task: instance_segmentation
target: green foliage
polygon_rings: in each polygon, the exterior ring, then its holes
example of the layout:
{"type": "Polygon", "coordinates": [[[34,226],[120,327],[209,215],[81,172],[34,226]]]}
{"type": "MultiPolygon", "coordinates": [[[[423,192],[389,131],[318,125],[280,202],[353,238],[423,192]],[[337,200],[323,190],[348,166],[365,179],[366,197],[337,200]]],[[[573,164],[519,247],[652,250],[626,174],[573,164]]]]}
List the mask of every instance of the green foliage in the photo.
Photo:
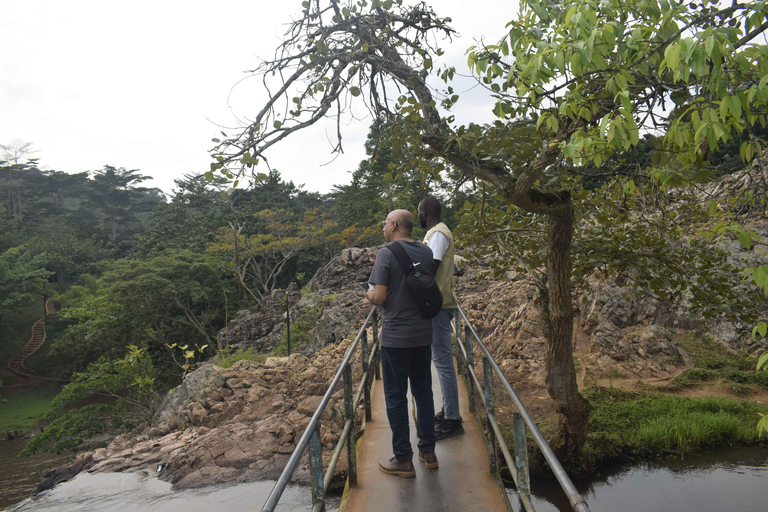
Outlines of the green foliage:
{"type": "Polygon", "coordinates": [[[46,281],[52,273],[43,268],[44,257],[40,255],[35,256],[23,248],[15,247],[0,253],[0,319],[17,313],[37,300],[36,294],[42,292],[46,281]]]}
{"type": "Polygon", "coordinates": [[[749,357],[734,353],[721,344],[708,337],[700,337],[692,334],[688,334],[677,337],[676,342],[690,355],[693,368],[688,369],[679,375],[664,389],[673,390],[699,385],[708,382],[722,384],[730,387],[739,394],[747,394],[754,391],[754,386],[768,390],[768,374],[752,371],[752,363],[749,357]]]}
{"type": "Polygon", "coordinates": [[[303,253],[314,250],[326,250],[333,254],[342,247],[338,246],[337,224],[324,208],[305,209],[300,215],[284,209],[275,210],[265,209],[252,214],[251,218],[258,230],[247,232],[242,229],[246,223],[232,225],[219,228],[216,232],[215,241],[207,246],[208,252],[215,255],[225,261],[237,279],[241,302],[246,298],[246,290],[254,299],[260,299],[276,288],[290,268],[291,261],[297,259],[303,253]]]}
{"type": "Polygon", "coordinates": [[[37,263],[51,273],[51,277],[56,281],[59,293],[63,293],[67,284],[77,282],[81,275],[90,272],[97,270],[97,262],[107,259],[112,256],[112,251],[93,239],[81,239],[71,233],[53,230],[43,236],[37,236],[26,242],[23,246],[29,253],[37,255],[37,263]]]}
{"type": "MultiPolygon", "coordinates": [[[[765,47],[752,40],[766,29],[760,21],[768,11],[764,1],[725,7],[701,4],[698,8],[685,3],[660,5],[650,0],[597,2],[574,0],[552,6],[538,0],[521,3],[521,17],[510,23],[508,34],[497,44],[469,49],[468,64],[496,94],[495,112],[502,120],[508,116],[538,114],[537,127],[556,136],[565,157],[578,163],[591,160],[598,168],[610,154],[638,144],[641,131],[655,122],[654,103],[670,100],[678,105],[670,119],[662,144],[685,165],[706,160],[709,153],[748,126],[765,125],[768,100],[768,68],[765,62],[765,47]]],[[[746,142],[741,157],[751,160],[753,146],[746,142]]]]}
{"type": "Polygon", "coordinates": [[[219,352],[214,360],[214,364],[222,368],[231,368],[237,361],[244,360],[252,361],[260,363],[265,361],[269,357],[265,354],[257,352],[253,347],[245,349],[240,349],[231,354],[226,350],[219,352]]]}
{"type": "Polygon", "coordinates": [[[172,252],[185,251],[203,253],[207,244],[213,241],[212,235],[215,230],[231,221],[231,214],[226,201],[221,194],[222,183],[216,182],[210,184],[201,176],[185,176],[184,179],[176,180],[176,189],[168,204],[160,204],[154,210],[145,230],[135,237],[130,253],[133,258],[148,259],[168,251],[172,252]]]}
{"type": "MultiPolygon", "coordinates": [[[[751,423],[760,407],[751,401],[719,397],[704,397],[690,398],[663,394],[656,391],[632,392],[614,388],[587,388],[583,392],[592,407],[589,425],[589,438],[581,454],[562,461],[570,475],[585,475],[592,474],[611,462],[628,458],[654,460],[667,456],[679,457],[718,447],[761,442],[751,423]]],[[[547,479],[551,473],[538,449],[531,448],[531,473],[547,479]]],[[[557,424],[545,422],[539,426],[546,436],[554,434],[557,424]]],[[[505,432],[505,438],[512,442],[511,432],[505,432]]]]}
{"type": "Polygon", "coordinates": [[[756,442],[757,436],[749,420],[756,414],[757,406],[748,401],[719,397],[689,398],[647,393],[634,393],[616,389],[592,388],[585,391],[585,396],[594,407],[590,420],[590,430],[595,436],[611,438],[628,454],[643,456],[655,456],[666,454],[687,454],[706,448],[745,442],[756,442]]]}
{"type": "MultiPolygon", "coordinates": [[[[697,225],[702,230],[711,219],[710,209],[693,198],[677,197],[678,205],[674,211],[660,206],[656,198],[658,192],[652,184],[630,180],[612,180],[607,184],[588,190],[563,178],[569,185],[577,219],[572,246],[572,282],[581,288],[589,287],[589,278],[596,275],[630,281],[639,295],[647,295],[675,304],[684,300],[700,318],[728,315],[742,321],[755,321],[760,297],[754,288],[742,286],[740,271],[728,262],[727,255],[708,240],[694,235],[697,225]]],[[[490,262],[494,275],[499,276],[510,270],[530,274],[542,283],[546,281],[545,271],[548,257],[546,218],[522,212],[497,199],[490,193],[484,193],[479,202],[467,202],[459,214],[460,225],[455,232],[467,248],[466,256],[490,262]]]]}
{"type": "Polygon", "coordinates": [[[731,370],[750,370],[752,364],[747,357],[732,352],[720,343],[707,336],[701,337],[691,334],[677,337],[677,341],[682,348],[686,350],[691,357],[693,365],[698,368],[710,370],[718,370],[722,369],[731,370]]]}
{"type": "MultiPolygon", "coordinates": [[[[296,318],[291,318],[291,326],[290,330],[291,336],[291,350],[293,351],[309,342],[309,337],[310,333],[316,326],[318,320],[327,306],[333,302],[338,296],[337,294],[322,297],[315,306],[296,318]]],[[[284,325],[280,344],[274,349],[273,354],[276,356],[283,356],[287,355],[287,329],[284,325]]]]}
{"type": "Polygon", "coordinates": [[[85,371],[73,375],[72,379],[51,402],[48,410],[43,418],[52,422],[43,433],[36,435],[22,452],[23,456],[31,455],[37,451],[51,451],[59,453],[65,450],[76,451],[84,440],[111,429],[118,428],[124,424],[124,416],[128,411],[151,424],[161,397],[155,384],[156,372],[147,350],[132,345],[127,348],[127,354],[121,359],[102,359],[89,365],[85,371]],[[92,404],[61,414],[66,405],[96,393],[116,398],[116,405],[92,404]]]}
{"type": "MultiPolygon", "coordinates": [[[[758,413],[761,418],[757,425],[758,432],[761,437],[764,432],[768,434],[768,416],[761,413],[758,413]]],[[[758,361],[757,366],[757,370],[759,371],[763,370],[764,371],[768,370],[768,352],[761,355],[758,361]]]]}
{"type": "Polygon", "coordinates": [[[142,220],[137,214],[142,211],[147,212],[163,201],[163,194],[157,189],[149,189],[135,186],[151,177],[140,175],[138,170],[128,170],[107,165],[103,169],[93,172],[92,180],[86,196],[85,204],[100,213],[102,224],[102,229],[112,242],[117,242],[119,236],[126,239],[137,233],[143,224],[142,220]]]}
{"type": "Polygon", "coordinates": [[[43,418],[52,422],[43,433],[36,435],[22,452],[23,456],[31,455],[37,451],[51,451],[59,453],[65,450],[76,451],[85,439],[123,425],[126,411],[137,415],[144,421],[152,423],[155,411],[160,401],[160,395],[155,384],[156,372],[147,350],[134,346],[128,346],[126,355],[122,359],[112,360],[104,358],[89,365],[86,371],[74,374],[72,379],[51,402],[48,410],[43,418]],[[61,414],[68,404],[97,393],[114,397],[117,401],[115,407],[102,404],[92,404],[61,414]]]}
{"type": "Polygon", "coordinates": [[[126,345],[137,344],[149,347],[157,364],[163,368],[163,377],[172,379],[178,372],[165,345],[212,345],[211,338],[224,324],[225,291],[230,283],[219,262],[211,255],[182,252],[172,255],[157,256],[148,260],[119,260],[105,264],[102,277],[98,279],[86,277],[86,287],[74,287],[61,298],[62,308],[61,317],[72,323],[52,347],[53,352],[69,358],[75,368],[79,369],[103,356],[114,359],[120,357],[126,345]]]}
{"type": "Polygon", "coordinates": [[[30,456],[39,451],[47,451],[57,453],[68,451],[75,452],[84,440],[102,433],[108,430],[108,420],[110,409],[106,404],[91,404],[78,409],[69,411],[58,417],[43,432],[36,434],[20,453],[21,457],[30,456]]]}

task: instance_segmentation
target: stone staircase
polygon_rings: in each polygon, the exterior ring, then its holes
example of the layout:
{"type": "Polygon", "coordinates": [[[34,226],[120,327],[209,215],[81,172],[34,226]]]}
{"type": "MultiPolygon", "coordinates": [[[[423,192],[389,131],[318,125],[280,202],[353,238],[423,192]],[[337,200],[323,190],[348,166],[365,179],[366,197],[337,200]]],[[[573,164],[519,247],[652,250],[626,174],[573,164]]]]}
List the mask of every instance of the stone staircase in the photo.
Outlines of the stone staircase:
{"type": "Polygon", "coordinates": [[[32,335],[28,343],[17,353],[12,356],[8,361],[7,365],[10,371],[20,376],[28,379],[31,378],[37,379],[69,382],[66,380],[40,376],[35,373],[24,365],[24,361],[38,350],[46,341],[45,318],[49,315],[55,314],[55,308],[50,300],[46,300],[46,316],[37,321],[32,328],[32,335]]]}

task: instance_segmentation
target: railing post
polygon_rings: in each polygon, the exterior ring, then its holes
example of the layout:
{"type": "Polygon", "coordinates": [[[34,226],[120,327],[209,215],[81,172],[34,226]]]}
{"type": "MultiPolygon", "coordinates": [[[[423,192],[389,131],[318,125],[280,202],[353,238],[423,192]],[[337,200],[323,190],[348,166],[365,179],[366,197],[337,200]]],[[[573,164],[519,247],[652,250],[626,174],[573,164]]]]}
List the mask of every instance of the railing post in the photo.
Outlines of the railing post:
{"type": "Polygon", "coordinates": [[[354,418],[351,365],[347,364],[343,370],[344,386],[345,418],[349,422],[351,419],[351,424],[346,441],[347,447],[349,482],[350,486],[357,485],[357,473],[354,418]]]}
{"type": "Polygon", "coordinates": [[[466,324],[465,329],[464,340],[467,357],[465,371],[468,394],[468,406],[470,414],[475,414],[476,410],[475,401],[475,386],[469,371],[470,368],[474,369],[474,361],[472,343],[472,339],[470,331],[470,326],[466,324]]]}
{"type": "Polygon", "coordinates": [[[379,337],[379,332],[377,324],[378,320],[378,309],[379,308],[375,309],[372,317],[373,339],[373,345],[376,351],[376,355],[374,359],[374,373],[377,380],[381,379],[380,371],[381,351],[381,347],[379,337]]]}
{"type": "Polygon", "coordinates": [[[490,473],[495,474],[498,470],[496,443],[491,422],[491,416],[495,416],[495,409],[492,388],[492,369],[488,357],[483,356],[484,382],[484,389],[486,409],[486,428],[488,433],[489,447],[489,459],[490,473]]]}
{"type": "Polygon", "coordinates": [[[523,418],[518,412],[513,412],[513,424],[515,451],[515,469],[517,476],[516,480],[519,504],[519,510],[524,510],[522,495],[530,497],[530,483],[527,444],[527,433],[525,424],[523,418]]]}
{"type": "Polygon", "coordinates": [[[323,476],[322,453],[322,449],[320,441],[319,428],[319,426],[313,431],[309,441],[310,461],[310,470],[312,489],[312,502],[314,508],[319,502],[321,505],[320,511],[325,512],[324,494],[325,495],[323,476]]]}
{"type": "Polygon", "coordinates": [[[369,365],[369,355],[367,329],[363,334],[361,341],[361,352],[363,373],[368,372],[364,382],[363,383],[364,395],[363,397],[364,401],[365,417],[366,421],[372,421],[371,400],[371,396],[370,392],[371,386],[371,375],[369,365]]]}

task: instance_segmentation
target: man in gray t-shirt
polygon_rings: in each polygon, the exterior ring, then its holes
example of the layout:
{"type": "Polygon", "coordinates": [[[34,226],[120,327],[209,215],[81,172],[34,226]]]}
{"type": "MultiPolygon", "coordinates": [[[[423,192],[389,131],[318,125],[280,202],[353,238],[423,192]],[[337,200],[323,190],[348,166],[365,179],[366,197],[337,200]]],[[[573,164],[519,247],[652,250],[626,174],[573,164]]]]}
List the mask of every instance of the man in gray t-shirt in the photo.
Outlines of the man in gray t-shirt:
{"type": "MultiPolygon", "coordinates": [[[[416,404],[419,457],[429,469],[438,468],[438,463],[434,452],[435,440],[434,405],[432,391],[431,368],[432,320],[423,317],[419,306],[411,294],[405,282],[405,274],[393,252],[386,247],[370,257],[374,260],[374,268],[368,281],[375,286],[365,294],[369,301],[382,307],[381,366],[388,419],[392,430],[393,458],[379,463],[380,470],[386,473],[406,477],[416,476],[412,461],[413,453],[410,441],[407,392],[409,383],[416,404]]],[[[413,215],[406,210],[395,210],[389,214],[383,226],[386,242],[401,244],[412,262],[432,271],[433,255],[429,247],[412,239],[413,215]]]]}

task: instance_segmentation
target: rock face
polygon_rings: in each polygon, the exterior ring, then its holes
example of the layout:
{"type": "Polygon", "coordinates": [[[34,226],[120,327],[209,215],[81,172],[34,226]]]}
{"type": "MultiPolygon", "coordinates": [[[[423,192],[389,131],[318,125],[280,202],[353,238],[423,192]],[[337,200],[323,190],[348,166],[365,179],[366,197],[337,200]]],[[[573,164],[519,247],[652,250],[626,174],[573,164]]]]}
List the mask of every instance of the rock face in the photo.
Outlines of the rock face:
{"type": "MultiPolygon", "coordinates": [[[[284,358],[270,358],[263,364],[241,359],[230,368],[221,368],[209,363],[188,375],[183,384],[167,396],[158,414],[159,426],[142,429],[116,438],[90,466],[89,471],[109,471],[154,470],[163,463],[159,477],[174,484],[175,488],[187,488],[226,482],[239,482],[278,478],[321,400],[349,343],[345,342],[325,348],[311,360],[299,354],[284,358]]],[[[333,447],[344,424],[342,390],[333,394],[323,415],[320,429],[321,441],[326,452],[333,447]]],[[[308,475],[306,455],[294,477],[297,481],[307,481],[308,475]]],[[[358,368],[355,378],[359,379],[361,373],[358,368]]]]}

